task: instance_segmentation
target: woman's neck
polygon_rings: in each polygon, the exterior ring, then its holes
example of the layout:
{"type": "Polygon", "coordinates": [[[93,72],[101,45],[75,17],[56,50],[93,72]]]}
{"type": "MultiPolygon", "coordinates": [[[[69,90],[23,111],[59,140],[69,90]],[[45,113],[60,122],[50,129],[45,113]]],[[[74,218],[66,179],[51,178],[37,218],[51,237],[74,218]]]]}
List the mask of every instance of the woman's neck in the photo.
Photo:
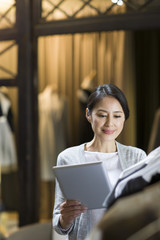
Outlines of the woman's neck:
{"type": "Polygon", "coordinates": [[[93,152],[102,152],[107,153],[116,152],[117,150],[116,143],[115,141],[102,143],[93,139],[93,140],[85,145],[85,150],[93,152]]]}

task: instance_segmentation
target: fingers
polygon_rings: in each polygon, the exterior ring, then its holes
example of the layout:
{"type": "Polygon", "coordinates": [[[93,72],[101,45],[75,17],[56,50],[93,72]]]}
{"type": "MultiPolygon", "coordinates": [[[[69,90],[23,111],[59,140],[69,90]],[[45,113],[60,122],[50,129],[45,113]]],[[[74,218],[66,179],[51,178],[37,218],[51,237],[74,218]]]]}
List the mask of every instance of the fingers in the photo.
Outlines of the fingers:
{"type": "Polygon", "coordinates": [[[72,200],[66,200],[65,202],[61,204],[62,207],[67,208],[75,206],[80,206],[85,208],[85,206],[81,205],[81,202],[80,201],[72,200]]]}
{"type": "Polygon", "coordinates": [[[61,215],[65,217],[67,216],[69,218],[74,218],[78,216],[82,213],[86,211],[88,209],[85,206],[81,205],[82,204],[78,201],[67,200],[66,202],[62,203],[60,207],[60,211],[61,215]]]}
{"type": "Polygon", "coordinates": [[[73,223],[74,219],[80,215],[80,214],[85,212],[87,210],[86,206],[80,205],[82,204],[78,201],[70,200],[68,200],[66,201],[60,205],[60,211],[61,215],[60,219],[60,223],[63,228],[67,228],[73,223]]]}
{"type": "Polygon", "coordinates": [[[72,200],[66,200],[66,201],[61,204],[61,205],[66,206],[72,206],[77,205],[81,205],[80,201],[72,200]]]}

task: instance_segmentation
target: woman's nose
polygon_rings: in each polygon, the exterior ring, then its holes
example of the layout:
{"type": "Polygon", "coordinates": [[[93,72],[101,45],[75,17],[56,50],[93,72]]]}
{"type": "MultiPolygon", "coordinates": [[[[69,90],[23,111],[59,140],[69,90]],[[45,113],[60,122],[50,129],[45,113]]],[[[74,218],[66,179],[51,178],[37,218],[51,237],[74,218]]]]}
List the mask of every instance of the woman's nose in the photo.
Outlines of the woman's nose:
{"type": "Polygon", "coordinates": [[[113,120],[112,117],[108,116],[106,120],[105,125],[110,126],[114,125],[113,124],[113,120]]]}

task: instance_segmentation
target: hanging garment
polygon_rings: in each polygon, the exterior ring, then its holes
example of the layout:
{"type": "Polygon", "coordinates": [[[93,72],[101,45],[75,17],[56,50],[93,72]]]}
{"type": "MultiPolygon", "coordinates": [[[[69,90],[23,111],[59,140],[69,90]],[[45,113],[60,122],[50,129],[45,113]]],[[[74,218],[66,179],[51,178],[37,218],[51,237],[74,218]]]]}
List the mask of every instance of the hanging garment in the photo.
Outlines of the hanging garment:
{"type": "Polygon", "coordinates": [[[93,137],[93,131],[91,127],[91,125],[86,118],[85,114],[87,105],[87,101],[89,96],[91,93],[91,91],[90,90],[80,89],[77,91],[77,95],[79,99],[80,107],[79,124],[78,138],[77,141],[78,141],[77,144],[81,144],[85,142],[91,141],[91,140],[93,137]]]}
{"type": "Polygon", "coordinates": [[[0,159],[1,173],[7,173],[13,171],[17,169],[17,159],[15,143],[11,125],[8,120],[9,113],[11,110],[11,103],[9,99],[2,93],[0,92],[0,136],[0,159]]]}
{"type": "Polygon", "coordinates": [[[52,168],[56,163],[58,154],[67,147],[68,143],[68,112],[67,101],[65,97],[61,96],[51,89],[47,87],[43,92],[39,94],[39,143],[40,157],[41,175],[41,179],[45,181],[53,181],[54,177],[52,168]]]}
{"type": "Polygon", "coordinates": [[[90,95],[93,91],[95,87],[95,81],[96,71],[93,69],[84,79],[81,84],[80,89],[77,90],[77,96],[79,100],[80,105],[79,124],[79,128],[78,135],[77,144],[81,144],[85,142],[91,141],[92,138],[93,140],[93,131],[91,127],[91,125],[86,118],[85,114],[87,105],[87,102],[90,95]]]}
{"type": "Polygon", "coordinates": [[[105,202],[106,207],[108,208],[119,198],[130,195],[137,192],[142,190],[146,187],[158,181],[160,181],[160,147],[158,147],[149,154],[145,159],[129,168],[123,171],[121,175],[119,180],[111,193],[110,193],[105,202]]]}

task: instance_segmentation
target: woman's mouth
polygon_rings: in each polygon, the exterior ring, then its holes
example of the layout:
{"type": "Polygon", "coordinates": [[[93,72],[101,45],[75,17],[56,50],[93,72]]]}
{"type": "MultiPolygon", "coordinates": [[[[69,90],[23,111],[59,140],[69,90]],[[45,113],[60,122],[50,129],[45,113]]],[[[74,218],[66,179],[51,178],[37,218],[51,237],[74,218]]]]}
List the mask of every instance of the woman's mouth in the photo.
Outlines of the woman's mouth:
{"type": "Polygon", "coordinates": [[[114,133],[114,130],[103,130],[104,133],[108,135],[110,135],[114,133]]]}

